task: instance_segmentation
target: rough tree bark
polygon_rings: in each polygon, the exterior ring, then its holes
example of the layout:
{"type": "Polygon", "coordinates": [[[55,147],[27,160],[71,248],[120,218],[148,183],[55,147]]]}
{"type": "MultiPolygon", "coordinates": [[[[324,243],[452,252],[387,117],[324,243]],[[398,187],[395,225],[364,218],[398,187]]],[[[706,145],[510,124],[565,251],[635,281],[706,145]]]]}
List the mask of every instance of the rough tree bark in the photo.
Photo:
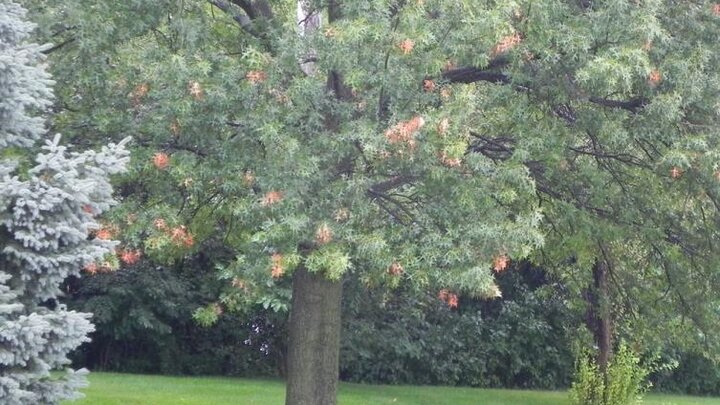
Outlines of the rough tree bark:
{"type": "Polygon", "coordinates": [[[321,274],[314,274],[301,267],[294,272],[293,281],[292,304],[289,325],[289,337],[287,359],[287,380],[286,405],[335,405],[339,365],[339,358],[342,286],[340,282],[331,282],[321,274]]]}
{"type": "Polygon", "coordinates": [[[598,348],[598,352],[596,360],[600,370],[605,376],[607,372],[607,368],[613,353],[612,345],[613,341],[612,336],[612,316],[609,301],[609,269],[607,263],[603,260],[598,259],[593,266],[593,280],[587,295],[589,305],[588,310],[587,323],[588,327],[593,334],[595,342],[598,348]]]}

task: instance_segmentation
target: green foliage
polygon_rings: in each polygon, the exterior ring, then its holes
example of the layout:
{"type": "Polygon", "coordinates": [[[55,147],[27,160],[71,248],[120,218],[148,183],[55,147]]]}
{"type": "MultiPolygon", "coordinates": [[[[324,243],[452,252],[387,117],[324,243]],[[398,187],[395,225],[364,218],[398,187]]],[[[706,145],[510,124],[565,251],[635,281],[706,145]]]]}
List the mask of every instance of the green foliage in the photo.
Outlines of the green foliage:
{"type": "MultiPolygon", "coordinates": [[[[232,19],[244,11],[232,5],[227,13],[205,1],[106,4],[90,7],[78,0],[44,2],[36,8],[50,35],[78,39],[50,55],[57,75],[63,78],[62,102],[73,107],[63,110],[59,124],[74,137],[95,142],[88,128],[110,137],[118,130],[136,135],[137,141],[130,175],[124,181],[124,213],[137,216],[132,226],[122,219],[115,221],[128,245],[144,248],[154,258],[168,262],[199,249],[222,245],[231,255],[208,253],[227,285],[217,302],[225,311],[260,304],[283,311],[289,304],[290,277],[296,263],[336,281],[351,270],[375,285],[381,283],[388,267],[399,261],[408,279],[425,289],[451,288],[482,296],[492,294],[494,282],[488,269],[494,256],[502,252],[519,257],[526,256],[544,240],[538,229],[541,216],[529,170],[516,159],[503,163],[469,151],[477,119],[474,114],[488,91],[483,86],[443,83],[450,97],[422,90],[423,78],[438,73],[449,57],[473,63],[478,53],[461,43],[460,38],[494,38],[510,29],[503,22],[504,6],[485,10],[493,23],[456,25],[471,5],[436,4],[448,18],[427,20],[423,4],[406,4],[399,15],[389,15],[385,2],[343,4],[343,18],[327,26],[338,35],[325,35],[324,30],[301,38],[296,31],[294,2],[273,2],[273,19],[252,22],[255,28],[268,31],[255,36],[232,19]],[[170,227],[182,226],[195,237],[193,247],[179,246],[167,232],[153,228],[154,220],[163,217],[170,227]],[[299,68],[297,58],[310,50],[318,54],[316,75],[306,75],[299,68]],[[328,90],[327,76],[340,71],[349,97],[328,90]],[[407,141],[393,139],[388,131],[421,120],[407,141]],[[152,163],[156,153],[166,153],[170,163],[161,169],[152,163]],[[416,43],[414,51],[406,54],[397,45],[409,37],[416,43]],[[282,255],[282,268],[272,276],[274,254],[282,255]],[[454,41],[440,43],[434,39],[457,30],[454,41]],[[461,167],[449,165],[442,159],[459,159],[461,167]],[[329,236],[323,241],[317,233],[326,226],[329,236]],[[448,128],[439,133],[437,126],[448,119],[448,128]],[[98,20],[108,25],[97,31],[98,20]]],[[[196,313],[206,323],[212,322],[214,309],[207,306],[196,313]]]]}
{"type": "Polygon", "coordinates": [[[282,321],[260,311],[251,315],[218,314],[214,303],[220,286],[212,269],[202,270],[202,260],[184,262],[172,267],[163,267],[146,260],[136,265],[126,267],[111,273],[104,273],[68,282],[65,288],[70,291],[68,304],[72,308],[93,313],[92,321],[97,326],[91,341],[75,354],[74,361],[92,369],[142,373],[183,374],[242,375],[246,376],[273,375],[277,372],[282,346],[282,321]],[[211,307],[214,324],[212,328],[200,327],[191,316],[197,306],[211,307]]]}
{"type": "Polygon", "coordinates": [[[200,325],[205,327],[209,327],[215,324],[219,318],[219,314],[218,307],[213,304],[206,305],[208,306],[197,308],[193,313],[193,317],[200,325]]]}
{"type": "Polygon", "coordinates": [[[574,405],[627,405],[639,402],[641,398],[649,388],[650,384],[647,380],[648,375],[656,370],[656,364],[652,361],[643,363],[640,356],[629,348],[626,343],[621,343],[617,351],[608,365],[604,373],[594,359],[594,353],[586,350],[579,355],[576,361],[576,367],[574,380],[569,393],[574,405]]]}
{"type": "Polygon", "coordinates": [[[463,298],[458,309],[451,309],[436,297],[403,289],[390,293],[379,290],[367,290],[356,283],[346,283],[345,290],[343,341],[341,353],[341,378],[348,381],[369,383],[461,385],[491,387],[548,388],[560,389],[569,386],[572,366],[572,355],[570,349],[570,336],[564,325],[574,323],[573,315],[567,311],[562,291],[548,282],[541,270],[525,266],[505,272],[498,280],[505,298],[488,302],[463,298]]]}
{"type": "Polygon", "coordinates": [[[720,396],[720,366],[708,358],[698,353],[686,352],[681,352],[669,357],[677,360],[677,367],[669,370],[660,370],[652,375],[653,387],[655,391],[685,393],[692,395],[705,395],[720,396]]]}
{"type": "Polygon", "coordinates": [[[336,281],[340,280],[345,272],[351,268],[351,264],[350,257],[340,249],[329,247],[324,247],[312,252],[305,261],[305,265],[310,272],[323,272],[328,279],[336,281]]]}

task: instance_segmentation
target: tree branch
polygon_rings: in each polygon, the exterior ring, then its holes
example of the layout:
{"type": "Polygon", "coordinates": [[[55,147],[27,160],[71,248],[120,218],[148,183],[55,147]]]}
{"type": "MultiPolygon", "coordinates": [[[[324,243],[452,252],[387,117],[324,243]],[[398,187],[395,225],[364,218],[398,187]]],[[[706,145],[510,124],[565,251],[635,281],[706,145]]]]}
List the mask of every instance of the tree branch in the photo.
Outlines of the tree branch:
{"type": "Polygon", "coordinates": [[[62,48],[67,45],[75,41],[77,39],[73,37],[66,40],[62,42],[47,49],[42,51],[43,54],[47,55],[62,48]]]}
{"type": "Polygon", "coordinates": [[[246,0],[229,0],[234,4],[243,9],[250,19],[254,20],[259,17],[263,17],[267,19],[272,19],[273,15],[272,8],[266,0],[258,0],[254,1],[246,0]]]}
{"type": "Polygon", "coordinates": [[[588,99],[592,103],[612,108],[619,108],[627,110],[631,112],[636,113],[646,106],[648,104],[648,100],[643,98],[636,98],[626,101],[618,100],[614,100],[592,96],[588,99]]]}
{"type": "Polygon", "coordinates": [[[211,4],[219,9],[224,12],[231,15],[234,21],[236,21],[241,27],[244,30],[250,34],[257,37],[258,35],[252,28],[252,22],[249,16],[240,14],[234,14],[230,8],[230,5],[223,1],[217,0],[208,0],[210,4],[211,4]]]}
{"type": "Polygon", "coordinates": [[[384,210],[400,223],[406,225],[414,221],[414,216],[412,212],[400,202],[388,195],[384,193],[372,190],[372,189],[368,189],[368,193],[378,204],[384,210]],[[393,211],[386,203],[386,202],[394,205],[400,211],[393,211]],[[407,220],[402,219],[401,213],[407,215],[407,220]]]}
{"type": "MultiPolygon", "coordinates": [[[[499,58],[492,61],[486,69],[481,69],[474,67],[461,67],[448,70],[442,73],[442,78],[452,83],[461,83],[468,84],[482,81],[499,84],[511,84],[512,78],[508,75],[495,69],[503,67],[510,63],[504,58],[499,58]]],[[[590,96],[587,101],[604,107],[624,109],[633,113],[637,113],[648,104],[648,100],[640,97],[629,100],[615,100],[594,96],[590,96]]],[[[562,114],[568,111],[560,110],[557,114],[569,122],[574,122],[574,115],[562,114]]],[[[531,89],[531,87],[525,85],[521,85],[516,89],[524,91],[531,89]]]]}
{"type": "Polygon", "coordinates": [[[442,77],[452,83],[461,83],[468,84],[480,81],[484,81],[494,83],[508,84],[512,81],[509,76],[503,73],[484,70],[472,67],[463,67],[449,70],[442,73],[442,77]]]}
{"type": "Polygon", "coordinates": [[[403,185],[408,184],[412,182],[417,179],[417,176],[409,175],[398,175],[392,177],[389,179],[379,183],[374,184],[368,188],[368,192],[375,193],[383,193],[403,185]]]}
{"type": "Polygon", "coordinates": [[[486,136],[475,133],[471,131],[470,135],[479,140],[478,141],[471,143],[468,149],[467,153],[479,153],[495,161],[501,161],[509,159],[514,152],[514,148],[515,140],[508,136],[504,136],[491,138],[486,136]]]}
{"type": "Polygon", "coordinates": [[[598,159],[604,159],[615,160],[625,164],[631,165],[648,169],[652,169],[649,165],[645,164],[642,160],[630,154],[624,153],[613,154],[604,152],[598,148],[595,143],[591,150],[584,147],[568,147],[568,149],[578,154],[593,156],[598,159]]]}
{"type": "Polygon", "coordinates": [[[250,19],[255,19],[257,16],[253,7],[251,1],[245,0],[230,0],[231,2],[239,7],[245,11],[245,12],[250,19]]]}

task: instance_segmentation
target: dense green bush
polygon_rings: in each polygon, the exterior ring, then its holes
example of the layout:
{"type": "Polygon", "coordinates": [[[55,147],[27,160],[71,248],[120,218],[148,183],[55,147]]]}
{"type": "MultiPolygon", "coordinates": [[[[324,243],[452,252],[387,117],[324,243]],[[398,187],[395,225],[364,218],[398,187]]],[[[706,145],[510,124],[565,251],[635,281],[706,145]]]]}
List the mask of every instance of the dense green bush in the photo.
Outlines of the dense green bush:
{"type": "Polygon", "coordinates": [[[461,298],[459,309],[451,309],[433,295],[370,291],[351,283],[347,286],[344,314],[343,344],[341,354],[341,379],[358,382],[418,384],[441,384],[498,387],[545,388],[566,387],[569,383],[572,364],[569,335],[563,325],[572,323],[559,290],[550,284],[540,270],[524,266],[498,277],[505,298],[489,302],[461,298]]]}
{"type": "Polygon", "coordinates": [[[196,262],[184,267],[180,265],[170,268],[153,266],[148,260],[139,264],[110,273],[103,273],[70,281],[66,286],[71,308],[93,313],[96,330],[90,343],[85,345],[75,354],[74,363],[97,370],[168,374],[265,375],[276,374],[279,354],[273,339],[278,339],[276,331],[281,329],[271,317],[261,312],[243,319],[236,315],[224,314],[213,328],[202,328],[192,318],[192,312],[198,307],[206,304],[214,297],[213,290],[218,287],[215,276],[202,270],[203,266],[196,262]]]}
{"type": "Polygon", "coordinates": [[[652,378],[654,389],[658,391],[689,394],[694,395],[705,395],[720,396],[720,368],[708,358],[696,353],[687,352],[670,356],[678,362],[678,366],[672,370],[665,370],[655,373],[652,378]]]}

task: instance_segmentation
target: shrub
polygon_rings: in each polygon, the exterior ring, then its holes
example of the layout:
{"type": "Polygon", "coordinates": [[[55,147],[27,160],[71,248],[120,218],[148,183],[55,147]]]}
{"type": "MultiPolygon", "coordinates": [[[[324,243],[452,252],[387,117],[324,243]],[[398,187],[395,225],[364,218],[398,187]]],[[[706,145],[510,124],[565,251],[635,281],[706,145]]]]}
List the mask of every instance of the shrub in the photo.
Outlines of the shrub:
{"type": "Polygon", "coordinates": [[[627,347],[623,342],[607,367],[607,372],[603,373],[595,360],[595,353],[588,351],[583,351],[578,357],[574,379],[570,392],[572,403],[576,405],[625,405],[637,402],[652,384],[646,381],[649,374],[656,369],[655,362],[643,363],[639,355],[627,347]]]}

